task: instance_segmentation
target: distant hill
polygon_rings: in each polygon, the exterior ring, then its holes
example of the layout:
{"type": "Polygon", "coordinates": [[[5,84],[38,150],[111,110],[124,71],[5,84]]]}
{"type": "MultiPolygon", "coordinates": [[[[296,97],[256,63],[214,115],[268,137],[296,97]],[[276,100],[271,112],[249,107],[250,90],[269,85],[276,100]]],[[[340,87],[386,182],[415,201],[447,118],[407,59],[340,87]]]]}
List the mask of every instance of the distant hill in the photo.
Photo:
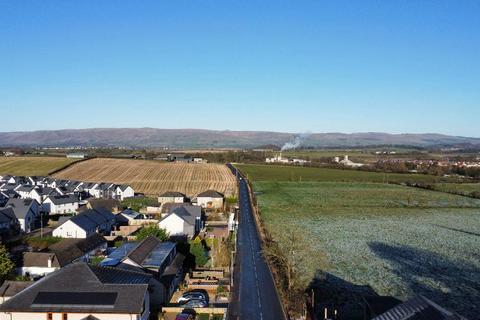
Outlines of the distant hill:
{"type": "Polygon", "coordinates": [[[282,148],[288,142],[287,146],[332,147],[344,147],[376,145],[406,145],[422,147],[437,146],[452,146],[456,145],[469,146],[480,146],[480,138],[475,138],[452,136],[437,134],[393,134],[372,132],[347,134],[341,133],[315,133],[307,135],[297,135],[289,133],[258,131],[222,131],[195,129],[166,129],[144,128],[99,128],[95,129],[77,129],[23,132],[0,132],[0,147],[23,147],[46,146],[62,147],[75,146],[92,146],[157,147],[200,148],[218,148],[222,147],[241,148],[251,148],[263,145],[274,145],[282,148]]]}

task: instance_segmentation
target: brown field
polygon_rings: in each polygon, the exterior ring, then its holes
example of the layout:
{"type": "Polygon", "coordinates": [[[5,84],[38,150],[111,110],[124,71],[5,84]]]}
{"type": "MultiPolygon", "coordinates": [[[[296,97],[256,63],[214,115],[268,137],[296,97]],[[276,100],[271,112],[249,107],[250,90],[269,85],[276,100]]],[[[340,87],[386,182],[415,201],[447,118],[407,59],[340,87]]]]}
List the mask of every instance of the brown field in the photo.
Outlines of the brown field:
{"type": "Polygon", "coordinates": [[[77,161],[77,160],[64,157],[30,157],[0,157],[0,175],[34,176],[45,176],[50,174],[50,173],[60,169],[73,162],[77,161]]]}
{"type": "Polygon", "coordinates": [[[130,185],[134,188],[136,192],[140,192],[150,195],[158,195],[166,191],[178,191],[184,193],[188,196],[193,196],[205,190],[212,189],[228,195],[236,194],[236,185],[235,178],[230,171],[225,165],[215,164],[169,163],[147,160],[108,159],[100,158],[81,162],[70,167],[54,175],[55,178],[70,179],[93,182],[109,182],[121,184],[125,183],[130,185]]]}

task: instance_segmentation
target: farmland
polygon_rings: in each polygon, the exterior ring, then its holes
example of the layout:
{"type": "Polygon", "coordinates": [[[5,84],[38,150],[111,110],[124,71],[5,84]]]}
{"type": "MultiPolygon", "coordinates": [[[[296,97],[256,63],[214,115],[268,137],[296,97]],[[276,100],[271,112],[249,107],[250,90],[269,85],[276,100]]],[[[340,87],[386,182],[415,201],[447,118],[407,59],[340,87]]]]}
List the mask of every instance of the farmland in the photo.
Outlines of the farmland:
{"type": "Polygon", "coordinates": [[[449,192],[461,194],[468,195],[474,192],[476,192],[480,193],[480,183],[463,183],[459,184],[455,183],[440,183],[434,185],[435,190],[446,192],[449,192]]]}
{"type": "Polygon", "coordinates": [[[74,165],[54,175],[54,177],[64,179],[74,179],[84,181],[99,182],[103,181],[121,184],[130,184],[137,192],[141,192],[150,195],[157,195],[166,191],[178,191],[191,196],[208,189],[213,189],[228,195],[230,195],[236,192],[236,185],[235,178],[231,173],[226,166],[218,164],[167,163],[155,161],[143,160],[131,160],[98,158],[82,162],[74,165]]]}
{"type": "Polygon", "coordinates": [[[480,308],[476,300],[480,294],[480,257],[477,252],[480,245],[480,200],[438,192],[395,185],[359,181],[341,182],[345,178],[340,171],[338,177],[311,172],[310,181],[288,181],[288,173],[272,178],[272,172],[258,172],[258,168],[242,166],[243,170],[255,178],[253,184],[264,224],[275,240],[283,242],[285,230],[294,229],[303,231],[302,244],[307,258],[297,271],[308,280],[313,278],[317,270],[323,267],[325,271],[367,294],[388,295],[403,299],[420,293],[445,307],[473,319],[478,319],[480,308]],[[321,255],[326,255],[328,262],[326,268],[321,255]]]}
{"type": "Polygon", "coordinates": [[[431,183],[452,182],[457,180],[452,177],[445,178],[431,175],[417,174],[384,173],[363,171],[347,169],[341,169],[319,168],[305,167],[283,166],[277,165],[273,166],[263,165],[239,165],[240,170],[246,172],[252,181],[293,181],[302,182],[300,181],[337,182],[375,182],[379,183],[388,182],[400,183],[405,182],[418,182],[431,183]]]}
{"type": "Polygon", "coordinates": [[[45,176],[78,160],[63,157],[2,157],[0,160],[0,175],[33,176],[45,176]]]}

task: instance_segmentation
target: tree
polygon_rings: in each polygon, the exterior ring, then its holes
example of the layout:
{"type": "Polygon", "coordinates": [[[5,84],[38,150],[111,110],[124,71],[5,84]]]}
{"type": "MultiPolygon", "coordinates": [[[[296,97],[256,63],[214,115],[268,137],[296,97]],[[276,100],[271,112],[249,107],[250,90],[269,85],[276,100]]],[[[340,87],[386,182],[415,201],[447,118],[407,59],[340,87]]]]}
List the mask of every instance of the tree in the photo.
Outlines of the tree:
{"type": "Polygon", "coordinates": [[[11,260],[8,251],[4,245],[0,245],[0,282],[2,282],[10,275],[13,270],[15,266],[13,262],[11,260]]]}
{"type": "Polygon", "coordinates": [[[196,266],[203,267],[208,262],[208,258],[205,250],[201,242],[193,241],[190,244],[190,252],[195,258],[195,262],[196,266]]]}
{"type": "Polygon", "coordinates": [[[140,241],[150,236],[153,236],[157,238],[162,241],[166,241],[169,237],[169,236],[168,232],[164,229],[160,228],[157,224],[150,224],[145,226],[138,231],[136,235],[136,240],[140,241]]]}

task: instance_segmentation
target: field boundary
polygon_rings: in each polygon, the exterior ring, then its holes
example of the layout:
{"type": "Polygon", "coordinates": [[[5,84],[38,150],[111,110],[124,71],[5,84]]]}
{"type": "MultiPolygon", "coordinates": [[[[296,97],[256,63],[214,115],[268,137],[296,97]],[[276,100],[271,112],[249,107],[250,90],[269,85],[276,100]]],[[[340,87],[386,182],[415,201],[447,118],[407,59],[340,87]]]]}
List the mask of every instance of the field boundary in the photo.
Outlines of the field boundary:
{"type": "Polygon", "coordinates": [[[60,172],[67,169],[76,164],[87,161],[92,159],[94,158],[85,158],[87,159],[82,159],[75,161],[72,162],[60,168],[54,170],[48,173],[48,176],[50,176],[60,172]]]}

